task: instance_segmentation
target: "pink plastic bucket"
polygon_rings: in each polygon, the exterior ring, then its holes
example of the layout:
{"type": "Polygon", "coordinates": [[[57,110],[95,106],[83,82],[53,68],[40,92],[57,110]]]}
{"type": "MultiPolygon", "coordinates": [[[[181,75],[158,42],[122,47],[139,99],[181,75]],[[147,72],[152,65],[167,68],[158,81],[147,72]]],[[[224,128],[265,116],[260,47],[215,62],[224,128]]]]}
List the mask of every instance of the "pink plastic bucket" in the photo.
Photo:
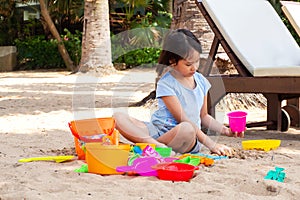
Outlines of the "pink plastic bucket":
{"type": "Polygon", "coordinates": [[[227,115],[229,119],[229,125],[232,132],[235,133],[235,132],[240,133],[244,131],[245,131],[246,127],[246,119],[247,113],[243,111],[233,111],[227,114],[227,115]]]}

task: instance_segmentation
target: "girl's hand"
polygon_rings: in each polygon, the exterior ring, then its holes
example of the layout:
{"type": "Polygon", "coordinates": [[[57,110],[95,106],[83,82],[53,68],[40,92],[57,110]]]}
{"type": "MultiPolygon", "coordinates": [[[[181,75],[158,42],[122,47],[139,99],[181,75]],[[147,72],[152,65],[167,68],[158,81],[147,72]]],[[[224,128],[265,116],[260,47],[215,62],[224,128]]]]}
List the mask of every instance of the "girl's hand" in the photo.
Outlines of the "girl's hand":
{"type": "Polygon", "coordinates": [[[239,137],[243,138],[244,136],[244,131],[240,133],[236,132],[233,133],[230,128],[223,126],[221,133],[227,136],[234,137],[239,137]]]}
{"type": "Polygon", "coordinates": [[[225,145],[216,143],[214,147],[211,149],[212,153],[215,153],[219,155],[232,156],[234,152],[233,149],[225,145]]]}

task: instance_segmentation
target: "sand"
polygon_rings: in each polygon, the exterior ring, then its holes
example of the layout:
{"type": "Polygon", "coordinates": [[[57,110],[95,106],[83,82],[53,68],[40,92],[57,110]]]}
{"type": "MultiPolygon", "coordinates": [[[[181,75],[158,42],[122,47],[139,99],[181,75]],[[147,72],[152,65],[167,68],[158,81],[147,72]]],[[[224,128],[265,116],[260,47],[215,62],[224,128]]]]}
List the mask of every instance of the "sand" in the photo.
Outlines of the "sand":
{"type": "MultiPolygon", "coordinates": [[[[128,107],[129,104],[141,100],[154,88],[155,69],[134,69],[125,71],[120,71],[113,75],[100,78],[96,78],[89,75],[71,75],[67,72],[16,72],[0,73],[0,133],[1,137],[0,148],[1,169],[0,182],[0,199],[109,199],[147,199],[151,200],[164,199],[279,199],[298,199],[300,195],[300,129],[290,128],[288,132],[266,131],[264,127],[248,129],[245,138],[232,138],[215,135],[210,136],[215,140],[233,147],[237,150],[238,154],[230,159],[217,160],[212,167],[201,166],[195,173],[195,177],[188,182],[178,182],[164,181],[154,177],[115,175],[103,176],[90,173],[80,173],[74,172],[85,162],[76,159],[72,161],[61,163],[42,161],[23,163],[17,161],[22,158],[55,155],[68,155],[74,153],[73,137],[68,127],[68,122],[75,119],[110,116],[114,111],[121,110],[130,114],[142,120],[148,120],[156,106],[128,107]],[[277,149],[266,152],[254,150],[250,151],[242,150],[241,141],[250,139],[281,139],[281,146],[277,149]],[[283,183],[273,180],[264,179],[269,170],[274,170],[276,166],[285,168],[286,177],[283,183]]],[[[255,108],[247,109],[249,121],[265,118],[265,110],[255,108]]],[[[225,110],[219,110],[217,119],[226,123],[225,110]]],[[[203,148],[201,152],[208,153],[207,149],[203,148]]]]}

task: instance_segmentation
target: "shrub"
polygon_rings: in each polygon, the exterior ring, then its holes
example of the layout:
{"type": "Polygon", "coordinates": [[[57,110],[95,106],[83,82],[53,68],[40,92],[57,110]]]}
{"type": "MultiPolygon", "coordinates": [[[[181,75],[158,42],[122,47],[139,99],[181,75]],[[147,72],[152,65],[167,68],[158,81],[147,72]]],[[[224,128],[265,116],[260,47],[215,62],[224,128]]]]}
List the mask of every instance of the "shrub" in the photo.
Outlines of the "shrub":
{"type": "MultiPolygon", "coordinates": [[[[18,63],[19,67],[25,70],[38,69],[63,68],[65,68],[64,62],[58,50],[57,44],[58,46],[57,40],[53,39],[47,40],[46,41],[45,36],[36,36],[32,37],[28,37],[23,40],[16,39],[15,42],[18,52],[18,63]]],[[[65,30],[66,34],[61,36],[72,61],[74,62],[74,65],[78,65],[80,61],[81,53],[81,32],[77,31],[73,34],[66,29],[65,30]]]]}
{"type": "Polygon", "coordinates": [[[131,51],[123,55],[122,55],[112,62],[115,63],[125,63],[128,69],[129,68],[136,67],[138,66],[147,64],[147,65],[151,66],[157,63],[158,58],[161,51],[161,49],[151,48],[142,48],[144,49],[139,49],[131,51]]]}
{"type": "Polygon", "coordinates": [[[33,37],[27,38],[21,41],[22,40],[15,40],[16,48],[17,46],[18,56],[17,56],[19,67],[20,67],[25,70],[37,69],[41,69],[58,68],[64,67],[64,64],[62,59],[58,51],[57,46],[57,41],[52,39],[50,40],[45,40],[44,36],[35,36],[33,37]]]}
{"type": "Polygon", "coordinates": [[[75,32],[73,35],[68,29],[64,29],[64,30],[66,33],[66,34],[62,36],[65,46],[68,52],[71,59],[74,63],[75,66],[78,66],[80,62],[81,56],[81,48],[82,34],[83,33],[78,30],[75,30],[75,32]]]}

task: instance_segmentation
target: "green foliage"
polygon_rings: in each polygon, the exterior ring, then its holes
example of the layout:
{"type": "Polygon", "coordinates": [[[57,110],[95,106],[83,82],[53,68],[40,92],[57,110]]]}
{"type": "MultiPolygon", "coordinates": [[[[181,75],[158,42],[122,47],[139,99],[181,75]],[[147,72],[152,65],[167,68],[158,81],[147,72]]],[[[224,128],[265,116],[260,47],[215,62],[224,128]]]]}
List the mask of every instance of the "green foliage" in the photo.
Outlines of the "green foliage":
{"type": "MultiPolygon", "coordinates": [[[[21,29],[19,26],[18,35],[19,35],[18,37],[19,39],[22,38],[32,37],[40,34],[37,33],[44,33],[40,30],[44,30],[43,29],[42,25],[40,21],[36,19],[30,19],[25,22],[23,22],[22,27],[21,29]]],[[[20,26],[20,24],[17,25],[20,26]]]]}
{"type": "Polygon", "coordinates": [[[151,66],[156,63],[160,54],[161,50],[156,48],[143,48],[141,49],[137,49],[124,54],[112,62],[115,63],[125,63],[126,65],[127,66],[132,67],[136,67],[142,65],[147,64],[151,66]]]}
{"type": "Polygon", "coordinates": [[[25,40],[15,40],[16,45],[18,50],[18,64],[25,70],[37,69],[60,68],[64,66],[64,63],[58,51],[57,46],[57,41],[55,40],[45,40],[44,36],[34,36],[34,37],[23,39],[25,40]]]}
{"type": "Polygon", "coordinates": [[[65,46],[69,54],[71,59],[74,63],[75,66],[78,66],[80,62],[81,56],[81,46],[82,36],[82,32],[75,30],[75,32],[73,35],[68,29],[64,29],[64,30],[66,33],[66,34],[62,36],[62,37],[64,41],[65,46]]]}
{"type": "MultiPolygon", "coordinates": [[[[33,69],[38,69],[61,68],[65,68],[64,62],[58,50],[58,45],[57,40],[52,39],[47,41],[44,36],[34,36],[32,37],[28,37],[23,40],[16,39],[15,41],[18,51],[18,66],[25,70],[28,69],[30,70],[33,69]]],[[[75,65],[79,65],[81,54],[81,32],[77,31],[74,35],[66,29],[66,34],[62,35],[63,41],[68,52],[75,65]]]]}
{"type": "Polygon", "coordinates": [[[159,26],[165,28],[169,28],[170,26],[172,16],[168,13],[169,9],[168,9],[170,0],[118,0],[114,3],[110,2],[110,12],[114,13],[116,9],[121,10],[122,15],[117,15],[116,21],[119,21],[119,25],[121,26],[123,31],[124,31],[136,28],[154,26],[159,26]]]}
{"type": "Polygon", "coordinates": [[[50,0],[46,1],[48,8],[48,10],[50,14],[53,21],[54,21],[58,31],[61,34],[63,34],[65,28],[67,28],[70,30],[76,30],[72,28],[74,28],[80,26],[81,29],[82,27],[82,21],[84,13],[84,0],[50,0]]]}
{"type": "Polygon", "coordinates": [[[166,32],[169,28],[171,24],[171,20],[172,16],[168,13],[158,11],[156,15],[153,15],[153,13],[149,12],[143,17],[137,18],[131,21],[131,29],[118,34],[112,36],[112,53],[113,63],[125,63],[127,67],[134,67],[146,64],[148,64],[151,66],[157,62],[159,55],[161,51],[161,42],[166,32]]]}
{"type": "MultiPolygon", "coordinates": [[[[170,5],[168,0],[140,0],[136,1],[128,0],[118,0],[113,3],[121,6],[126,18],[125,26],[130,33],[124,42],[126,47],[119,47],[113,46],[111,53],[120,55],[113,62],[125,62],[127,66],[135,67],[144,64],[151,64],[157,62],[160,51],[160,46],[159,42],[164,34],[164,29],[169,29],[171,22],[171,15],[166,12],[166,8],[170,5]],[[134,29],[143,30],[135,32],[134,29]]],[[[0,45],[16,45],[18,50],[18,59],[19,67],[23,69],[38,69],[59,68],[66,67],[57,49],[57,40],[49,39],[49,35],[43,35],[40,21],[32,20],[25,23],[19,23],[23,13],[19,13],[18,18],[14,19],[11,15],[4,19],[0,20],[0,45]],[[12,33],[6,30],[12,30],[16,32],[12,33]],[[10,17],[10,21],[7,21],[8,17],[10,17]]],[[[81,30],[63,29],[69,24],[80,23],[83,15],[84,0],[60,1],[50,1],[46,1],[52,20],[56,22],[56,26],[61,34],[64,30],[64,35],[61,36],[68,52],[75,65],[79,65],[81,54],[81,41],[82,35],[81,30]]],[[[13,9],[16,15],[18,10],[13,9]]],[[[6,12],[11,14],[14,12],[6,12]]]]}

